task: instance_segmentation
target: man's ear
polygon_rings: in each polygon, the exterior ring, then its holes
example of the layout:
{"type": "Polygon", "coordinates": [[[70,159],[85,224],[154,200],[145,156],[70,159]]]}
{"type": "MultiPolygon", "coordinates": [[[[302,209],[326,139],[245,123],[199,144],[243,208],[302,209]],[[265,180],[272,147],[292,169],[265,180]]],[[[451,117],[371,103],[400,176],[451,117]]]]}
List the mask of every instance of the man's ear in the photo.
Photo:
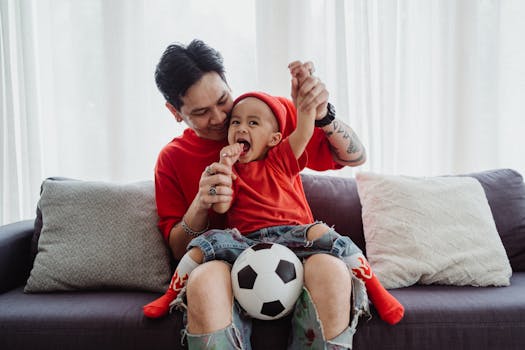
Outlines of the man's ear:
{"type": "Polygon", "coordinates": [[[183,120],[181,113],[170,103],[166,101],[165,105],[175,118],[178,123],[182,122],[183,120]]]}
{"type": "Polygon", "coordinates": [[[282,133],[278,132],[274,132],[276,133],[273,133],[271,139],[268,145],[272,147],[277,145],[282,139],[282,133]]]}

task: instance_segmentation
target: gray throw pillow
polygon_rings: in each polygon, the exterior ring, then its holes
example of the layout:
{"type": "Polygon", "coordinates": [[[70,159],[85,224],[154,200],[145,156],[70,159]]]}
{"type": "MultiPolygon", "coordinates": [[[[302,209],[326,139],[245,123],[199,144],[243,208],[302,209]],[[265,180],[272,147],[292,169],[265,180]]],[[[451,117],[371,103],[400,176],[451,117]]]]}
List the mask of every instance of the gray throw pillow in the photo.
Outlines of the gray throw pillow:
{"type": "Polygon", "coordinates": [[[38,250],[30,276],[25,287],[25,292],[42,292],[113,288],[164,292],[171,276],[169,252],[157,228],[157,215],[154,197],[154,186],[152,181],[147,181],[125,184],[68,180],[56,181],[49,179],[43,182],[41,196],[38,206],[41,212],[42,227],[38,241],[38,250]]]}

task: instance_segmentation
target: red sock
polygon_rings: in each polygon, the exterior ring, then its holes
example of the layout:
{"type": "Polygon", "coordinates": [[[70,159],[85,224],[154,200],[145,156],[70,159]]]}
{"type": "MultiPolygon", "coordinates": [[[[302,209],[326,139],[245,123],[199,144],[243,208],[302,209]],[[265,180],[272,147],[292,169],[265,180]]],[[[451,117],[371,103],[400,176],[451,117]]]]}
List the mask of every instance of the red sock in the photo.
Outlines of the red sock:
{"type": "Polygon", "coordinates": [[[371,268],[366,259],[359,257],[358,259],[361,263],[360,267],[352,269],[353,274],[364,282],[366,287],[368,296],[382,319],[389,324],[393,325],[399,322],[404,317],[404,309],[403,305],[383,287],[378,279],[371,269],[371,268]]]}
{"type": "Polygon", "coordinates": [[[186,274],[180,279],[177,270],[173,276],[169,287],[166,293],[162,296],[147,305],[143,306],[143,312],[146,317],[151,318],[159,318],[168,314],[171,302],[176,299],[176,298],[184,286],[189,276],[186,274]]]}

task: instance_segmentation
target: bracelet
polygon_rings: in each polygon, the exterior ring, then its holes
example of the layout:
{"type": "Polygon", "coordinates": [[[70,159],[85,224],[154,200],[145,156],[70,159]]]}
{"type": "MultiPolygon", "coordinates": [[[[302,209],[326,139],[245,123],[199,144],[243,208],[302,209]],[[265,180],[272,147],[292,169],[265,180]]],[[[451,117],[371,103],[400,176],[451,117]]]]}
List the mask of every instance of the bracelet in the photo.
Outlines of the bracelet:
{"type": "Polygon", "coordinates": [[[182,228],[187,235],[191,237],[195,237],[199,236],[204,233],[209,229],[209,219],[208,221],[205,228],[203,230],[199,231],[195,231],[188,226],[184,220],[184,218],[182,218],[181,223],[182,228]]]}
{"type": "Polygon", "coordinates": [[[331,103],[327,103],[327,114],[322,119],[318,120],[315,121],[315,127],[323,127],[329,125],[335,118],[335,108],[331,103]]]}

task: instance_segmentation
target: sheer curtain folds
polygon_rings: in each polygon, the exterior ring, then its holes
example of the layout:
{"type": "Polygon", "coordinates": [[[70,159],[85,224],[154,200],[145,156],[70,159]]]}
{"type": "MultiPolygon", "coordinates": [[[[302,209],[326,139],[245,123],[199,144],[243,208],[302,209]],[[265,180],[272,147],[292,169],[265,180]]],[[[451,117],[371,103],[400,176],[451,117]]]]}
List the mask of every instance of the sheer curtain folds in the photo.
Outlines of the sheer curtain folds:
{"type": "MultiPolygon", "coordinates": [[[[164,48],[172,42],[186,43],[198,37],[221,51],[225,59],[228,81],[235,95],[255,89],[289,97],[288,63],[296,59],[314,61],[317,74],[327,86],[339,117],[352,126],[368,149],[368,161],[360,169],[393,174],[428,175],[470,172],[497,167],[512,167],[525,174],[525,41],[525,2],[517,0],[391,0],[250,0],[198,0],[194,1],[172,0],[0,0],[1,123],[0,138],[0,224],[33,217],[41,181],[47,176],[62,176],[82,179],[120,181],[151,179],[158,150],[183,130],[167,110],[153,80],[153,70],[164,48]]],[[[333,175],[352,176],[356,169],[346,169],[333,175]]]]}
{"type": "MultiPolygon", "coordinates": [[[[498,167],[511,167],[525,173],[525,140],[522,136],[525,132],[525,41],[520,38],[525,32],[525,2],[514,0],[455,0],[387,1],[375,0],[335,1],[281,1],[258,2],[257,14],[263,16],[257,23],[258,47],[267,52],[273,46],[279,47],[276,55],[258,55],[260,72],[267,66],[274,68],[298,57],[315,61],[318,75],[326,82],[340,117],[345,118],[361,137],[367,148],[369,157],[362,169],[394,174],[429,175],[469,172],[498,167]],[[280,12],[279,16],[271,18],[270,11],[280,12]],[[283,33],[277,41],[275,33],[283,33]]],[[[284,81],[273,75],[263,75],[260,80],[266,88],[284,92],[284,81]]]]}
{"type": "Polygon", "coordinates": [[[36,88],[35,71],[37,69],[31,47],[34,43],[32,13],[26,3],[17,3],[13,1],[1,1],[0,6],[0,60],[1,64],[0,101],[1,118],[0,143],[0,223],[5,223],[32,216],[35,208],[34,193],[38,193],[42,170],[42,156],[39,141],[41,134],[37,100],[39,99],[36,88]]]}

